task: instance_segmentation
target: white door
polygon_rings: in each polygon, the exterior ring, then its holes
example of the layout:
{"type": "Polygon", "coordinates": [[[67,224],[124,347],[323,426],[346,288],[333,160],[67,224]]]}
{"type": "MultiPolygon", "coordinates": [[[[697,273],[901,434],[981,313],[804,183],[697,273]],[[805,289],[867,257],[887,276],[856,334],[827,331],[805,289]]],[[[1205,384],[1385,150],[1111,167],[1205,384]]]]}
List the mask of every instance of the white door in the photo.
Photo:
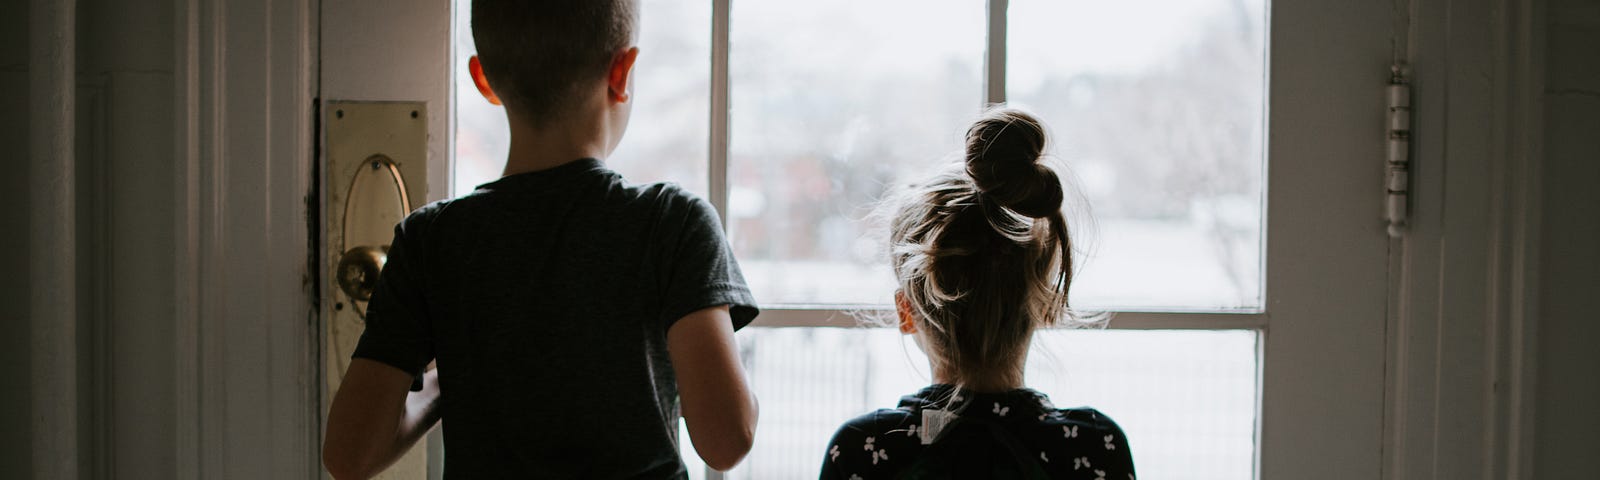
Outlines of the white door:
{"type": "MultiPolygon", "coordinates": [[[[343,292],[334,274],[342,252],[364,245],[381,249],[404,212],[391,206],[402,199],[412,209],[446,197],[449,192],[450,89],[447,79],[451,4],[443,1],[327,0],[320,3],[320,34],[319,123],[322,127],[320,170],[323,208],[322,356],[322,410],[325,414],[362,328],[360,313],[364,303],[343,292]],[[391,181],[397,174],[404,183],[391,181]]],[[[401,479],[439,478],[441,472],[440,435],[438,429],[378,478],[401,479]]]]}
{"type": "MultiPolygon", "coordinates": [[[[1071,169],[1089,210],[1076,213],[1081,236],[1094,244],[1076,284],[1075,305],[1118,312],[1107,330],[1042,333],[1028,381],[1063,404],[1093,403],[1128,429],[1140,473],[1150,478],[1377,478],[1382,427],[1386,242],[1381,219],[1383,85],[1388,75],[1390,5],[1384,2],[1227,0],[1066,3],[1043,0],[815,2],[643,0],[636,117],[611,166],[635,181],[676,180],[717,205],[765,314],[740,336],[764,409],[755,449],[741,467],[725,474],[694,469],[696,477],[803,478],[814,476],[832,428],[868,408],[885,407],[926,380],[914,348],[887,329],[836,329],[855,324],[850,314],[887,304],[887,288],[868,214],[885,185],[911,179],[957,147],[962,129],[986,102],[1009,101],[1032,108],[1054,127],[1055,155],[1071,169]]],[[[465,2],[327,0],[322,5],[322,99],[428,101],[428,201],[459,193],[496,175],[506,150],[498,112],[461,84],[470,43],[465,2]]]]}

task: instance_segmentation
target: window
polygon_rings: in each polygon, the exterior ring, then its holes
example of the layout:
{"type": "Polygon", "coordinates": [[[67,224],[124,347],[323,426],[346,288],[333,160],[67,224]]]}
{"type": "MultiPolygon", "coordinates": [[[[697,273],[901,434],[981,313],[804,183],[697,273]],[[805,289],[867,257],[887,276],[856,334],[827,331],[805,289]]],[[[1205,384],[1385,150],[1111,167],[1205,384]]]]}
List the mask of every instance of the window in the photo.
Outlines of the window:
{"type": "Polygon", "coordinates": [[[759,301],[774,304],[882,304],[892,295],[893,281],[869,214],[887,187],[929,171],[929,167],[961,148],[963,132],[983,103],[984,5],[970,0],[778,1],[736,1],[731,12],[728,224],[731,242],[759,301]]]}
{"type": "MultiPolygon", "coordinates": [[[[813,2],[644,0],[635,110],[627,138],[608,164],[633,181],[675,181],[708,198],[723,212],[734,248],[766,313],[739,337],[763,411],[754,452],[725,478],[807,478],[815,475],[833,430],[849,417],[888,406],[928,382],[925,360],[913,344],[892,330],[826,328],[855,325],[848,311],[886,306],[893,288],[873,210],[888,187],[917,179],[960,154],[961,135],[986,102],[1009,101],[1038,113],[1052,129],[1053,152],[1081,199],[1069,205],[1083,267],[1073,286],[1075,307],[1120,312],[1108,331],[1067,330],[1040,332],[1029,365],[1028,382],[1061,405],[1095,405],[1127,428],[1140,473],[1151,478],[1249,478],[1255,469],[1263,295],[1264,154],[1266,38],[1265,0],[1066,2],[1050,0],[818,0],[813,2]]],[[[457,1],[456,52],[457,125],[454,185],[458,194],[499,175],[507,138],[501,112],[480,99],[464,72],[472,48],[465,1],[457,1]]],[[[706,473],[685,441],[684,455],[697,479],[706,473]]]]}

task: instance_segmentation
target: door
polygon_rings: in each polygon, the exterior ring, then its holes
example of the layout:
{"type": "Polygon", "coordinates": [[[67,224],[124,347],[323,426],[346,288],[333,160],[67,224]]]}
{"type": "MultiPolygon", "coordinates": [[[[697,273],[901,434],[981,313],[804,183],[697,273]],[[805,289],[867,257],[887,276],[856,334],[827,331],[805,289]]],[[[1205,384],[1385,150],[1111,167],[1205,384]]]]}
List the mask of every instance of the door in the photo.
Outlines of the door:
{"type": "MultiPolygon", "coordinates": [[[[1381,218],[1383,86],[1388,76],[1390,7],[1386,2],[1147,1],[1098,6],[1032,0],[825,2],[644,0],[637,104],[631,129],[610,165],[634,181],[676,180],[716,205],[765,312],[740,338],[764,409],[755,451],[732,473],[696,469],[695,477],[802,478],[813,475],[832,427],[867,408],[888,406],[918,374],[915,350],[889,330],[854,328],[858,314],[888,304],[864,219],[886,184],[908,179],[957,146],[962,125],[988,103],[1008,101],[1033,109],[1055,127],[1056,155],[1067,164],[1091,210],[1076,213],[1098,244],[1078,280],[1075,305],[1115,313],[1105,330],[1045,331],[1037,349],[1056,356],[1030,362],[1028,381],[1059,400],[1091,402],[1127,427],[1141,473],[1158,478],[1165,472],[1212,472],[1211,478],[1376,478],[1380,475],[1387,243],[1381,218]]],[[[429,111],[426,201],[458,194],[498,174],[504,132],[495,111],[460,86],[470,43],[462,3],[329,0],[322,5],[322,98],[328,100],[424,100],[429,111]]]]}
{"type": "MultiPolygon", "coordinates": [[[[362,327],[361,279],[375,280],[377,262],[393,231],[393,224],[413,209],[448,196],[450,90],[446,75],[450,11],[448,1],[330,0],[320,2],[320,33],[319,124],[322,128],[320,169],[322,208],[322,351],[321,360],[322,410],[325,414],[362,327]]],[[[438,429],[378,478],[397,479],[440,478],[442,465],[441,435],[438,429]]]]}

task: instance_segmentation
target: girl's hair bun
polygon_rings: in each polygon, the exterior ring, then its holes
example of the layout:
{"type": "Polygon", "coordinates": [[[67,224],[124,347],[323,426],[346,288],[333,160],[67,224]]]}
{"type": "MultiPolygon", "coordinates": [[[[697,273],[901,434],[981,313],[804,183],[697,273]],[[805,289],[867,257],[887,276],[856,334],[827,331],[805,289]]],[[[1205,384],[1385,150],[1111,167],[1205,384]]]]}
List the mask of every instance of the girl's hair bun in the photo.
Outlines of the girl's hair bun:
{"type": "Polygon", "coordinates": [[[966,171],[982,195],[1019,214],[1033,218],[1046,218],[1059,212],[1064,195],[1059,178],[1053,170],[1040,162],[1046,140],[1045,131],[1040,121],[1028,113],[1013,108],[998,108],[989,111],[968,130],[966,138],[966,171]]]}

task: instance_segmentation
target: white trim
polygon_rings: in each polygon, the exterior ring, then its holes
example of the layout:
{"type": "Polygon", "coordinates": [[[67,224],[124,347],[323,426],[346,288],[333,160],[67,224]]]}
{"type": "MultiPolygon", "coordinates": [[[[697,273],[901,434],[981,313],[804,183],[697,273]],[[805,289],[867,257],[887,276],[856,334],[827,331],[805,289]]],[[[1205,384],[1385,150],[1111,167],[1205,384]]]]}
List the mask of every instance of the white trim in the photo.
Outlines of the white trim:
{"type": "MultiPolygon", "coordinates": [[[[712,0],[711,73],[710,110],[708,184],[709,201],[716,211],[725,233],[729,227],[728,218],[729,187],[728,182],[730,139],[729,133],[731,109],[730,74],[731,0],[712,0]]],[[[707,465],[704,469],[704,478],[708,480],[724,480],[725,472],[718,471],[707,465]]]]}
{"type": "Polygon", "coordinates": [[[74,182],[78,189],[75,193],[78,215],[75,219],[80,280],[78,315],[78,353],[79,374],[86,377],[78,393],[83,409],[79,413],[80,457],[79,474],[87,478],[110,478],[119,450],[114,442],[116,424],[114,402],[117,397],[113,357],[115,344],[112,315],[117,307],[111,300],[115,273],[113,259],[117,251],[110,205],[115,171],[111,163],[109,125],[110,98],[117,77],[128,78],[116,73],[78,75],[76,83],[76,150],[74,154],[78,177],[74,182]]]}
{"type": "MultiPolygon", "coordinates": [[[[1128,330],[1262,330],[1268,326],[1268,315],[1260,313],[1162,312],[1129,312],[1114,312],[1104,328],[1128,330]]],[[[763,307],[761,315],[749,326],[755,327],[790,328],[832,327],[837,328],[876,327],[870,323],[872,318],[889,318],[892,312],[884,306],[875,305],[853,306],[785,306],[763,307]]]]}
{"type": "Polygon", "coordinates": [[[1532,480],[1535,474],[1537,375],[1540,276],[1539,271],[1542,223],[1543,133],[1543,105],[1545,61],[1545,6],[1542,0],[1513,3],[1509,10],[1514,20],[1508,34],[1511,47],[1504,50],[1511,80],[1507,90],[1511,114],[1504,125],[1510,130],[1509,160],[1513,163],[1513,197],[1518,199],[1511,213],[1509,320],[1510,326],[1507,400],[1501,411],[1506,412],[1509,422],[1506,433],[1504,479],[1532,480]]]}
{"type": "MultiPolygon", "coordinates": [[[[454,62],[454,3],[423,0],[361,0],[310,2],[314,17],[316,71],[311,84],[322,100],[323,130],[317,134],[326,136],[334,101],[373,102],[424,102],[426,159],[399,160],[412,208],[453,195],[454,116],[453,75],[460,64],[454,62]]],[[[307,403],[318,407],[313,418],[319,420],[334,392],[339,363],[325,363],[335,352],[329,350],[334,322],[333,308],[337,301],[327,262],[339,253],[328,249],[341,221],[329,215],[329,206],[337,204],[334,183],[323,183],[337,176],[327,162],[332,148],[324,141],[323,158],[315,159],[324,171],[316,183],[325,193],[316,200],[314,219],[320,223],[320,232],[307,232],[320,251],[307,254],[318,259],[313,274],[318,280],[321,308],[309,338],[319,338],[307,381],[323,394],[307,403]]],[[[438,471],[427,447],[418,445],[384,475],[424,479],[430,470],[438,471]]],[[[310,458],[319,458],[320,427],[309,436],[310,458]]],[[[314,472],[295,478],[328,478],[313,466],[314,472]]]]}
{"type": "MultiPolygon", "coordinates": [[[[1112,321],[1111,328],[1152,329],[1247,329],[1261,331],[1258,478],[1373,478],[1380,473],[1384,387],[1375,380],[1384,373],[1384,234],[1376,220],[1381,207],[1371,185],[1381,185],[1381,169],[1348,159],[1381,158],[1381,145],[1367,120],[1376,117],[1382,90],[1367,87],[1366,78],[1384,79],[1365,70],[1369,59],[1389,57],[1387,5],[1326,3],[1273,5],[1270,20],[1268,128],[1270,165],[1265,195],[1276,215],[1265,227],[1264,246],[1268,260],[1262,268],[1266,313],[1124,312],[1112,321]]],[[[712,203],[726,219],[729,157],[729,41],[731,0],[713,0],[710,174],[712,203]]],[[[988,2],[984,100],[1005,101],[1005,56],[1008,0],[988,2]]],[[[856,324],[847,307],[782,306],[767,309],[755,326],[848,327],[856,324]]]]}
{"type": "Polygon", "coordinates": [[[174,272],[175,315],[174,322],[174,442],[175,476],[177,480],[200,480],[200,447],[198,333],[200,312],[199,281],[198,176],[201,154],[201,87],[199,63],[199,0],[174,0],[174,150],[175,155],[174,176],[174,272]]]}
{"type": "Polygon", "coordinates": [[[1276,2],[1271,5],[1268,49],[1267,195],[1265,308],[1271,320],[1263,339],[1258,479],[1376,478],[1381,470],[1384,392],[1383,382],[1386,233],[1381,222],[1383,140],[1380,136],[1386,63],[1390,55],[1390,6],[1382,3],[1314,2],[1276,2]]]}
{"type": "Polygon", "coordinates": [[[174,11],[175,223],[177,244],[174,258],[177,304],[174,333],[175,459],[177,478],[306,478],[316,475],[315,385],[308,380],[312,372],[312,306],[309,288],[306,196],[310,193],[312,75],[315,70],[310,0],[259,0],[240,2],[174,1],[174,11]]]}
{"type": "Polygon", "coordinates": [[[1417,144],[1413,228],[1405,240],[1393,244],[1388,359],[1384,478],[1532,478],[1535,375],[1542,113],[1542,2],[1489,0],[1442,5],[1419,2],[1408,30],[1416,51],[1417,104],[1424,109],[1415,117],[1422,142],[1417,144]]]}
{"type": "Polygon", "coordinates": [[[1008,14],[1009,0],[988,0],[986,6],[987,27],[986,32],[986,46],[984,58],[985,75],[983,84],[985,105],[1005,102],[1007,98],[1006,83],[1007,57],[1008,14]]]}
{"type": "MultiPolygon", "coordinates": [[[[729,156],[730,94],[729,79],[731,0],[712,0],[711,57],[708,154],[708,199],[715,210],[725,232],[729,228],[728,217],[728,203],[729,195],[728,174],[729,156]]],[[[706,465],[703,472],[706,480],[722,480],[726,474],[706,465]]]]}
{"type": "Polygon", "coordinates": [[[29,267],[30,366],[32,475],[36,478],[75,478],[79,476],[78,308],[77,273],[75,120],[76,96],[76,2],[33,0],[29,6],[29,157],[30,211],[28,215],[29,267]]]}
{"type": "Polygon", "coordinates": [[[219,295],[228,288],[221,267],[225,239],[222,188],[226,167],[223,160],[231,137],[227,133],[225,114],[229,106],[225,73],[229,56],[224,54],[227,28],[226,4],[218,2],[197,2],[199,38],[196,47],[199,59],[195,65],[200,84],[200,97],[197,109],[201,119],[195,134],[199,149],[193,174],[194,188],[197,194],[191,218],[196,235],[192,248],[195,260],[193,300],[197,308],[194,329],[194,382],[196,386],[196,472],[199,479],[223,477],[228,458],[221,445],[226,437],[225,375],[222,371],[222,330],[217,323],[227,313],[219,295]]]}
{"type": "Polygon", "coordinates": [[[728,185],[730,94],[729,79],[731,0],[712,0],[712,44],[710,107],[709,169],[709,199],[726,229],[728,225],[728,185]]]}

